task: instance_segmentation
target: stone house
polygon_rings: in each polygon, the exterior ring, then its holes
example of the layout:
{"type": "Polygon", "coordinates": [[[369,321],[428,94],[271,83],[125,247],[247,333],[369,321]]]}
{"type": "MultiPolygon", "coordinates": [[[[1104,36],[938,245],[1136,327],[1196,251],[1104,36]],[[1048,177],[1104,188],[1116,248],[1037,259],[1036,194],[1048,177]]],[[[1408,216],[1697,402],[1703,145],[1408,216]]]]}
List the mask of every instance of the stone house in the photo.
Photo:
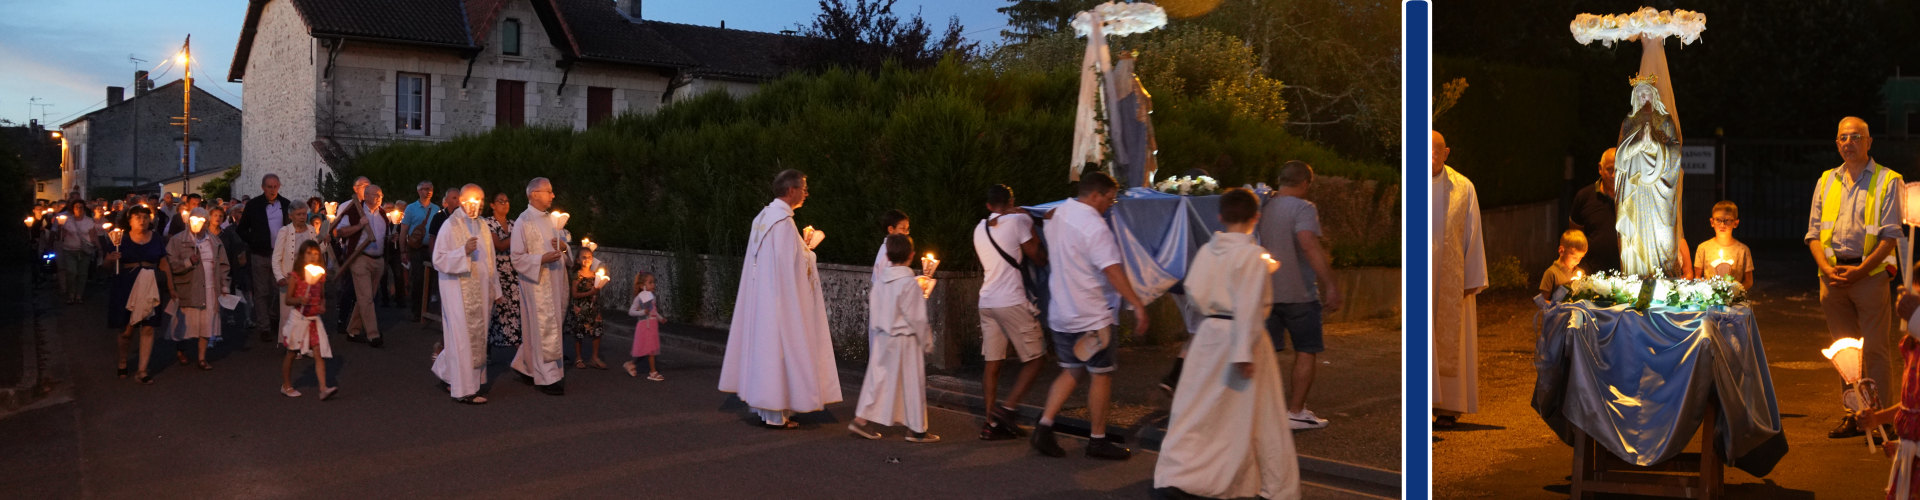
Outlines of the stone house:
{"type": "Polygon", "coordinates": [[[52,201],[67,198],[62,184],[58,131],[51,131],[42,126],[38,120],[30,120],[28,124],[17,126],[0,126],[0,152],[14,156],[26,169],[28,179],[32,184],[35,199],[52,201]]]}
{"type": "Polygon", "coordinates": [[[244,83],[244,104],[250,117],[243,141],[244,169],[235,184],[245,193],[267,172],[280,176],[286,194],[297,199],[316,194],[331,166],[344,164],[358,150],[398,141],[442,141],[503,126],[556,126],[584,129],[621,114],[650,112],[679,97],[710,91],[745,93],[781,72],[773,60],[784,35],[641,20],[639,0],[251,0],[228,79],[244,83]]]}
{"type": "Polygon", "coordinates": [[[181,127],[174,125],[182,111],[185,81],[180,79],[154,89],[144,70],[135,74],[134,96],[127,98],[123,87],[107,86],[105,107],[61,124],[61,192],[79,190],[86,198],[94,198],[97,188],[133,188],[156,191],[160,182],[182,178],[182,154],[186,155],[188,174],[205,169],[225,168],[241,163],[242,111],[198,86],[193,89],[192,104],[193,125],[190,145],[183,152],[181,127]]]}

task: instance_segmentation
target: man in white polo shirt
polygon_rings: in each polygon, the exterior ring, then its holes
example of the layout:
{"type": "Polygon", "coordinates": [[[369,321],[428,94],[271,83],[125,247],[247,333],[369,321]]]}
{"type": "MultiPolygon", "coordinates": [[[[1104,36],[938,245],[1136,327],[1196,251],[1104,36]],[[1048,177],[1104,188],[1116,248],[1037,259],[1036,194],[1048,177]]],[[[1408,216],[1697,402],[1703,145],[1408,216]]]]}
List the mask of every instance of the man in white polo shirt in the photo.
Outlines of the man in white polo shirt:
{"type": "Polygon", "coordinates": [[[1030,300],[1022,272],[1029,265],[1045,265],[1045,255],[1031,216],[1017,205],[1011,187],[997,183],[987,190],[986,206],[992,214],[977,225],[973,233],[973,243],[984,273],[978,304],[982,334],[982,353],[985,363],[982,382],[986,421],[981,431],[981,440],[1015,439],[1021,436],[1016,421],[1018,405],[1039,374],[1048,341],[1039,323],[1037,303],[1030,300]],[[1010,361],[1019,368],[1016,380],[1004,400],[997,400],[1001,365],[1008,360],[1009,346],[1017,357],[1010,361]]]}
{"type": "Polygon", "coordinates": [[[1111,373],[1116,367],[1112,346],[1115,311],[1106,296],[1115,292],[1132,307],[1137,326],[1130,335],[1137,338],[1149,319],[1123,268],[1117,242],[1103,215],[1117,200],[1117,182],[1108,174],[1096,172],[1081,176],[1077,186],[1077,196],[1054,209],[1043,231],[1051,263],[1047,317],[1062,372],[1051,386],[1043,413],[1030,442],[1037,451],[1056,458],[1066,454],[1056,441],[1053,429],[1054,418],[1081,379],[1091,376],[1088,395],[1091,431],[1086,453],[1091,458],[1126,460],[1132,452],[1105,438],[1106,419],[1110,404],[1111,373]],[[1091,335],[1092,349],[1076,349],[1076,343],[1091,335]]]}

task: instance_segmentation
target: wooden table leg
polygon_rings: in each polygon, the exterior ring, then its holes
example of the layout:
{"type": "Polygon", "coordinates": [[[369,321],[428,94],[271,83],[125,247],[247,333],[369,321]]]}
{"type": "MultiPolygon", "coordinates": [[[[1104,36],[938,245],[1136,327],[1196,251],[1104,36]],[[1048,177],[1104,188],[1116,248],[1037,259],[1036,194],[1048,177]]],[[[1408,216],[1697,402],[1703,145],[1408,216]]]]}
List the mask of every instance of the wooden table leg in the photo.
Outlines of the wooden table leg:
{"type": "Polygon", "coordinates": [[[1701,433],[1700,486],[1702,490],[1700,499],[1716,499],[1722,497],[1723,489],[1724,463],[1716,448],[1717,440],[1717,423],[1719,406],[1716,400],[1708,404],[1705,411],[1701,433]]]}

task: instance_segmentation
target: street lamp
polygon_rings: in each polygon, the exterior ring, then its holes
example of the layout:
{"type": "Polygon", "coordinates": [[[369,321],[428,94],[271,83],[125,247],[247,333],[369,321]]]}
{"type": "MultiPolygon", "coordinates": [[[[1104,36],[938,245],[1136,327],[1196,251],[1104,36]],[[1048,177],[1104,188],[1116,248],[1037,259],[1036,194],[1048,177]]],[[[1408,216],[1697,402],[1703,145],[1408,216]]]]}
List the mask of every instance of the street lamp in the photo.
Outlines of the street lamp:
{"type": "Polygon", "coordinates": [[[53,131],[49,133],[53,139],[58,139],[62,138],[63,134],[59,131],[53,131]]]}

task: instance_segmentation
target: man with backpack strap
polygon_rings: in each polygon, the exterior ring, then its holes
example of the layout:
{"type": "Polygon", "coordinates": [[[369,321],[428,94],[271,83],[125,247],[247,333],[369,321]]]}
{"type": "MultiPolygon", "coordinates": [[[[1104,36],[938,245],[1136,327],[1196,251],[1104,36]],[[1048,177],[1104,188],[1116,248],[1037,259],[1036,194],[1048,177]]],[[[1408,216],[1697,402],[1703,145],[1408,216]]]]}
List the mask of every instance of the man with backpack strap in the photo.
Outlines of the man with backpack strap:
{"type": "Polygon", "coordinates": [[[1046,258],[1035,222],[1016,203],[1011,189],[1004,184],[988,188],[986,205],[991,215],[979,223],[973,231],[973,243],[984,273],[978,304],[982,335],[982,354],[986,361],[982,382],[986,419],[980,435],[981,440],[999,440],[1021,437],[1016,421],[1018,404],[1037,378],[1046,349],[1046,337],[1038,319],[1039,311],[1031,295],[1045,287],[1029,287],[1025,280],[1027,267],[1035,265],[1044,266],[1046,258]],[[1016,381],[1002,403],[996,400],[1001,364],[1006,359],[1009,344],[1018,357],[1012,362],[1020,367],[1016,381]]]}

